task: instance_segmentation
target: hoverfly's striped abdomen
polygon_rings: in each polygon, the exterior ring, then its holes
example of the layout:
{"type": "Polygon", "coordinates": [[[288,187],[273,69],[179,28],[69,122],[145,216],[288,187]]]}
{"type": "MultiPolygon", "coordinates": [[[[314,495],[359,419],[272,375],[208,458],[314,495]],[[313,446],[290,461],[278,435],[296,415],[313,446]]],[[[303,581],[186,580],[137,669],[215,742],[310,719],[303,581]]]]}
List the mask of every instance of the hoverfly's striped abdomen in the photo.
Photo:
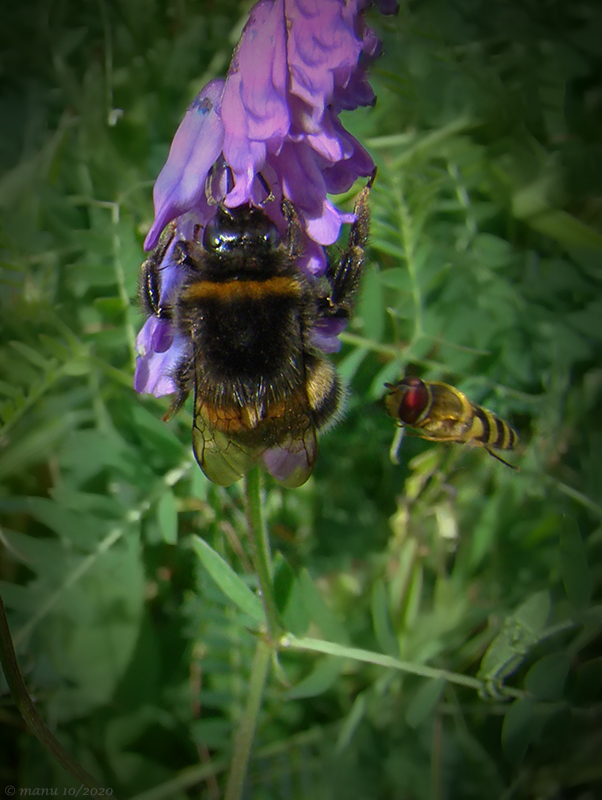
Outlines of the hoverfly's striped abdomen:
{"type": "Polygon", "coordinates": [[[504,450],[513,450],[517,444],[518,438],[514,430],[506,423],[498,417],[484,408],[477,406],[473,406],[474,416],[472,435],[467,437],[467,440],[473,439],[484,446],[504,450]]]}

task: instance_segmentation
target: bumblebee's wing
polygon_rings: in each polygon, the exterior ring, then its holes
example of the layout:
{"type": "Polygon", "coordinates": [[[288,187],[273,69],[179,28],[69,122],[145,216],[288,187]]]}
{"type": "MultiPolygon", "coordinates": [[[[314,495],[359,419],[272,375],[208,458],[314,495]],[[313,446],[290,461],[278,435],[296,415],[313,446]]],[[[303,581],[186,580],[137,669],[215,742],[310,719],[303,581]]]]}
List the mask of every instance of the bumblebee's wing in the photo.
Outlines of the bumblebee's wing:
{"type": "Polygon", "coordinates": [[[223,486],[229,486],[241,478],[249,471],[256,461],[249,452],[232,440],[224,433],[211,428],[201,416],[197,414],[193,428],[193,448],[197,462],[209,480],[223,486]]]}
{"type": "Polygon", "coordinates": [[[270,474],[288,488],[295,488],[306,482],[312,472],[317,456],[317,433],[309,414],[305,415],[306,423],[302,427],[303,435],[286,434],[276,446],[273,441],[265,443],[250,445],[245,444],[209,424],[200,410],[196,411],[193,432],[193,447],[197,461],[205,474],[211,481],[224,486],[228,486],[243,477],[254,465],[260,465],[270,474]]]}
{"type": "Polygon", "coordinates": [[[317,438],[316,429],[313,425],[309,425],[302,439],[295,438],[291,435],[283,442],[276,447],[266,448],[262,454],[263,464],[267,472],[288,488],[296,488],[304,484],[311,475],[317,456],[317,438]]]}

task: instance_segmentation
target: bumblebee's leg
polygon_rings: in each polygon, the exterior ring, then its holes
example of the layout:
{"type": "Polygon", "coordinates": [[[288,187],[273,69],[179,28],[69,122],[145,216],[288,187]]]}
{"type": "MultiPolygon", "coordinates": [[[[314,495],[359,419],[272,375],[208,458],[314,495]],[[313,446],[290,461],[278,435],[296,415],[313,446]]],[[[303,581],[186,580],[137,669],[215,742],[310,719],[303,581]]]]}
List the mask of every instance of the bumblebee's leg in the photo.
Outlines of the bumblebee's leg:
{"type": "Polygon", "coordinates": [[[262,186],[266,193],[266,198],[260,203],[261,207],[275,200],[275,197],[269,185],[265,179],[261,172],[257,173],[257,178],[262,186]]]}
{"type": "Polygon", "coordinates": [[[226,163],[223,157],[221,156],[211,168],[206,177],[204,190],[206,199],[209,206],[215,206],[222,203],[225,197],[231,190],[234,184],[231,168],[226,163]]]}
{"type": "Polygon", "coordinates": [[[171,222],[163,231],[160,237],[159,242],[141,266],[138,290],[139,298],[142,306],[147,315],[165,319],[171,318],[171,311],[161,303],[161,282],[160,273],[165,256],[175,234],[176,228],[175,222],[171,222]]]}
{"type": "Polygon", "coordinates": [[[301,245],[302,227],[297,214],[291,202],[287,198],[283,199],[281,209],[287,224],[287,233],[285,245],[289,255],[292,259],[297,259],[301,254],[301,245]]]}
{"type": "Polygon", "coordinates": [[[364,264],[365,250],[369,235],[370,219],[370,212],[368,201],[370,190],[375,176],[374,172],[367,185],[361,192],[355,205],[354,211],[356,219],[351,228],[347,248],[343,253],[338,264],[330,265],[326,277],[330,286],[330,295],[320,303],[320,313],[325,316],[347,318],[351,315],[359,287],[364,264]]]}
{"type": "Polygon", "coordinates": [[[173,416],[182,408],[194,386],[194,363],[190,360],[184,360],[178,367],[173,376],[174,382],[176,385],[176,393],[167,412],[163,417],[163,421],[167,421],[173,416]]]}

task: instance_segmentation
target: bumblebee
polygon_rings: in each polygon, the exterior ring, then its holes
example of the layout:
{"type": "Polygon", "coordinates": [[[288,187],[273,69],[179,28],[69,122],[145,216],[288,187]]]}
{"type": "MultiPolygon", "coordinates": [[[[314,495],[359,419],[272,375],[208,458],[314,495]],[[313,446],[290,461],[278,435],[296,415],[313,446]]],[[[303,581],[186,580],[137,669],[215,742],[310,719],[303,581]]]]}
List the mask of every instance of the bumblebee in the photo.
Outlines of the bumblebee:
{"type": "Polygon", "coordinates": [[[407,377],[394,384],[385,384],[388,390],[385,402],[388,413],[397,420],[403,431],[407,425],[415,430],[415,435],[430,441],[469,443],[483,447],[492,456],[513,469],[519,469],[503,459],[491,449],[513,450],[518,442],[517,434],[509,425],[491,412],[471,402],[462,392],[447,384],[434,381],[424,381],[416,377],[407,377]]]}
{"type": "Polygon", "coordinates": [[[176,242],[173,252],[184,276],[173,298],[163,298],[161,288],[161,263],[175,235],[175,227],[167,228],[155,250],[141,267],[140,294],[146,313],[171,320],[176,332],[188,340],[190,357],[181,362],[172,376],[178,391],[167,417],[179,409],[192,391],[194,398],[193,449],[199,465],[211,481],[228,487],[257,463],[286,486],[299,487],[309,478],[317,457],[317,433],[336,419],[344,392],[333,365],[311,340],[316,324],[350,317],[359,285],[369,229],[368,197],[372,179],[359,196],[347,248],[337,263],[329,265],[324,279],[311,279],[298,268],[302,228],[292,205],[286,199],[281,207],[287,224],[284,237],[262,208],[246,205],[231,209],[219,204],[215,217],[192,240],[176,242]]]}

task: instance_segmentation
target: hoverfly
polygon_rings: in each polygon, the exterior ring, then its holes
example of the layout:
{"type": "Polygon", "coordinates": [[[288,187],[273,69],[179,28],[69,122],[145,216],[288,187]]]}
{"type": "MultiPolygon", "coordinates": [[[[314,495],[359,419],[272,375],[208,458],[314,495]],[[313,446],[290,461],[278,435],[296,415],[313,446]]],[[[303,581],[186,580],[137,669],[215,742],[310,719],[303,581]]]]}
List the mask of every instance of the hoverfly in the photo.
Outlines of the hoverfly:
{"type": "MultiPolygon", "coordinates": [[[[416,377],[407,377],[393,384],[385,384],[388,390],[385,402],[388,413],[397,421],[403,436],[406,426],[414,429],[415,435],[430,441],[467,443],[482,446],[492,456],[506,465],[518,471],[518,468],[501,458],[493,449],[514,450],[518,441],[518,435],[507,423],[491,412],[473,403],[462,392],[450,385],[435,381],[424,381],[416,377]]],[[[399,436],[392,449],[392,457],[402,441],[399,436]]]]}

